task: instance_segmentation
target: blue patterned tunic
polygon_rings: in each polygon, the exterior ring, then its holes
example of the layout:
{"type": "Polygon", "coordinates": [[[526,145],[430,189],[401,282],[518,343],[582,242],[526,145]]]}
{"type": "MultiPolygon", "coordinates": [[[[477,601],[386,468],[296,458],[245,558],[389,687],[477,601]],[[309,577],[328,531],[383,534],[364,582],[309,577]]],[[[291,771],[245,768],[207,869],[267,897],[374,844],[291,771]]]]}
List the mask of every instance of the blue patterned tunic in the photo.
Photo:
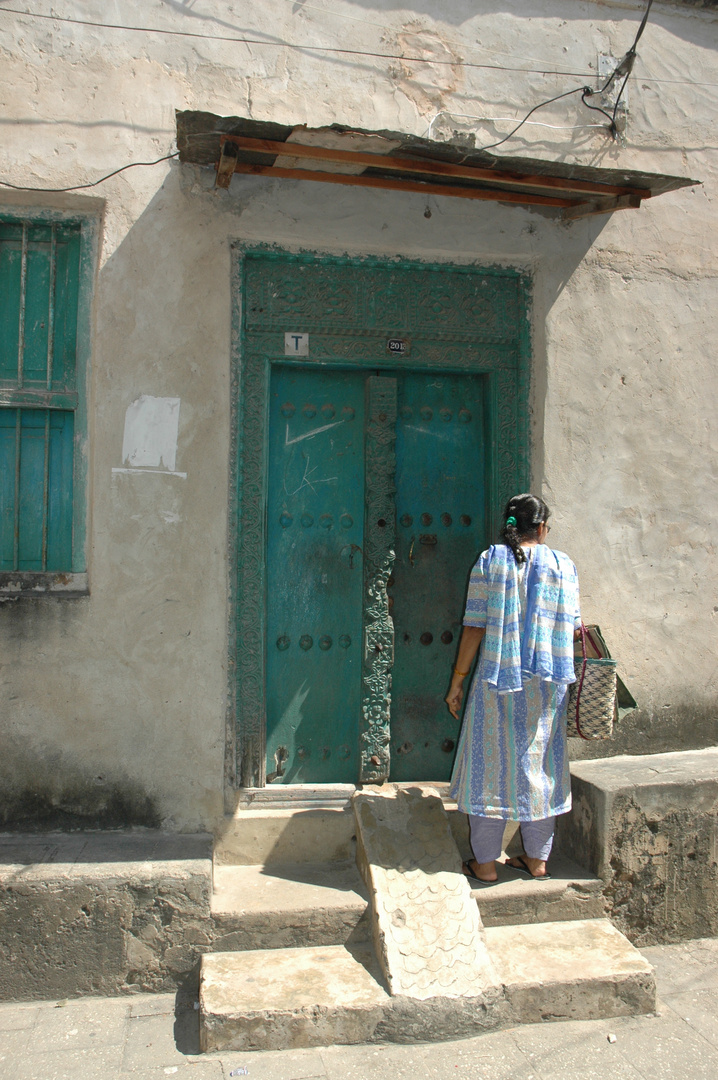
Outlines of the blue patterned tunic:
{"type": "MultiPolygon", "coordinates": [[[[485,680],[488,667],[483,644],[477,669],[469,690],[462,729],[451,784],[451,793],[461,811],[469,814],[523,821],[537,820],[565,813],[571,809],[571,796],[565,713],[569,688],[567,683],[548,681],[536,676],[524,680],[523,689],[508,693],[498,693],[485,680]]],[[[464,625],[486,627],[487,585],[479,559],[471,573],[464,625]]],[[[518,568],[520,616],[526,610],[526,583],[535,549],[526,547],[527,563],[518,568]]],[[[577,580],[575,586],[575,611],[570,613],[576,625],[580,625],[577,580]]]]}

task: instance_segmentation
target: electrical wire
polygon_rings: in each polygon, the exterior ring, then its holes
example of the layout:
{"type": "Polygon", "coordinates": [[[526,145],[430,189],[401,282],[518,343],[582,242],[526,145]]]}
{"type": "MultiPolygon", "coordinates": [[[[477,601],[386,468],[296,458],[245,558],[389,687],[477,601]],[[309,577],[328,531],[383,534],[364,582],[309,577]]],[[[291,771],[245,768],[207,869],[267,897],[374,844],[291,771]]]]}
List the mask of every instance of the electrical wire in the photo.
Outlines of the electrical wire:
{"type": "MultiPolygon", "coordinates": [[[[271,41],[265,39],[215,34],[207,34],[163,28],[119,24],[40,13],[5,7],[0,7],[0,15],[5,12],[36,19],[106,29],[251,45],[274,48],[284,48],[317,53],[333,53],[390,60],[396,60],[419,64],[530,74],[584,78],[594,78],[596,73],[564,70],[552,68],[526,68],[459,60],[443,60],[409,55],[402,53],[385,53],[374,51],[280,41],[271,41]]],[[[645,76],[642,81],[651,83],[716,87],[718,82],[705,81],[662,79],[645,76]]]]}
{"type": "Polygon", "coordinates": [[[496,142],[476,148],[478,152],[494,148],[509,140],[527,121],[530,116],[538,110],[556,101],[573,95],[580,92],[585,94],[587,90],[591,93],[590,88],[585,87],[577,87],[571,90],[555,96],[534,106],[509,134],[496,142]]]}
{"type": "Polygon", "coordinates": [[[61,193],[82,190],[95,187],[118,174],[135,167],[152,166],[179,156],[178,151],[148,162],[132,162],[113,171],[95,181],[61,188],[50,188],[30,187],[22,185],[17,185],[0,179],[0,186],[20,191],[29,191],[53,193],[61,193]]]}
{"type": "Polygon", "coordinates": [[[593,93],[588,87],[582,95],[582,102],[589,109],[602,113],[609,121],[609,130],[615,140],[618,136],[618,130],[616,121],[619,105],[635,63],[637,45],[645,29],[653,2],[653,0],[648,0],[647,6],[632,45],[611,74],[602,88],[598,92],[600,96],[604,95],[617,77],[624,76],[611,113],[605,109],[588,103],[585,98],[593,93]]]}
{"type": "MultiPolygon", "coordinates": [[[[653,2],[653,0],[648,0],[647,6],[637,33],[633,43],[623,60],[622,64],[628,61],[626,74],[614,104],[612,123],[612,130],[615,138],[616,126],[616,117],[619,104],[632,70],[636,55],[636,49],[639,41],[645,29],[653,2]]],[[[616,74],[621,65],[612,74],[616,74]]]]}
{"type": "MultiPolygon", "coordinates": [[[[476,148],[479,151],[491,150],[510,140],[535,112],[555,102],[579,93],[583,104],[590,110],[599,112],[609,120],[609,129],[614,139],[618,136],[616,121],[618,107],[634,65],[637,45],[645,29],[653,0],[649,0],[632,45],[597,93],[601,96],[606,93],[617,76],[625,75],[611,113],[599,106],[591,105],[586,99],[596,93],[591,87],[584,85],[554,96],[533,106],[513,129],[499,141],[476,148]]],[[[248,44],[271,44],[275,43],[197,34],[189,32],[164,30],[154,31],[147,28],[132,27],[17,11],[7,8],[0,8],[0,13],[7,12],[52,20],[118,29],[165,33],[172,35],[237,41],[248,44]]],[[[30,190],[57,193],[91,188],[132,167],[154,165],[180,155],[176,152],[151,162],[138,162],[127,164],[94,182],[65,188],[47,189],[22,187],[0,180],[0,185],[18,190],[30,190]]],[[[429,63],[451,64],[451,61],[432,61],[426,59],[342,49],[329,49],[321,47],[316,51],[327,51],[375,56],[429,63]]],[[[483,68],[496,66],[461,62],[462,66],[483,68]]],[[[317,49],[312,47],[284,45],[288,47],[317,49]]],[[[499,70],[527,70],[501,68],[499,70]]]]}
{"type": "MultiPolygon", "coordinates": [[[[465,114],[448,110],[442,110],[433,117],[426,132],[425,138],[431,139],[433,126],[441,116],[447,117],[474,120],[484,123],[510,123],[515,121],[516,117],[492,117],[473,114],[465,114]]],[[[555,130],[581,130],[602,128],[605,126],[599,123],[591,124],[551,124],[539,121],[524,121],[531,126],[537,126],[555,130]]]]}
{"type": "Polygon", "coordinates": [[[91,20],[24,11],[0,6],[0,14],[7,12],[27,17],[77,25],[150,34],[155,34],[277,48],[284,48],[308,52],[358,56],[432,65],[536,74],[581,77],[591,77],[590,73],[524,68],[457,60],[443,60],[409,55],[402,53],[386,53],[368,50],[352,49],[335,46],[303,45],[295,42],[275,41],[257,38],[212,34],[202,34],[191,31],[183,31],[161,28],[109,23],[91,20]]]}
{"type": "Polygon", "coordinates": [[[637,33],[631,46],[627,52],[598,92],[599,97],[606,93],[617,76],[625,75],[611,113],[600,106],[589,104],[587,98],[592,96],[597,92],[588,86],[578,87],[540,103],[532,108],[513,130],[503,138],[494,143],[485,145],[476,149],[485,150],[493,149],[509,140],[523,125],[534,112],[553,102],[580,92],[582,103],[590,110],[599,112],[609,120],[609,130],[613,138],[617,139],[618,133],[616,118],[619,104],[635,62],[637,44],[644,31],[653,0],[649,0],[637,33]]]}

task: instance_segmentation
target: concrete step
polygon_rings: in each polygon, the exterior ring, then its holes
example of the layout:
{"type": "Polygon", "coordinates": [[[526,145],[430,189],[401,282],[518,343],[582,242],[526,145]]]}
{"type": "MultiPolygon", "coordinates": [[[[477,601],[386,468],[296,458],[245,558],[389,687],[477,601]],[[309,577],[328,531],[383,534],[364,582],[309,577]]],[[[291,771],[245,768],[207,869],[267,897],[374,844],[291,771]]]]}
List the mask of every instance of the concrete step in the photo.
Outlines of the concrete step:
{"type": "MultiPolygon", "coordinates": [[[[219,951],[287,948],[301,945],[324,946],[369,939],[370,929],[367,917],[367,889],[354,862],[313,864],[301,863],[248,866],[215,866],[211,913],[214,927],[212,948],[219,951]]],[[[596,918],[605,914],[601,880],[588,874],[569,859],[553,858],[551,865],[551,881],[535,881],[509,868],[498,866],[499,883],[491,887],[477,886],[471,889],[485,927],[596,918]]]]}
{"type": "Polygon", "coordinates": [[[200,986],[200,1026],[202,1050],[270,1050],[377,1041],[415,1042],[458,1037],[490,1029],[546,1020],[604,1018],[650,1012],[655,1009],[655,984],[651,966],[606,919],[488,928],[484,939],[501,984],[478,996],[419,1000],[405,995],[392,997],[387,993],[370,945],[317,947],[204,954],[202,960],[200,986]]]}
{"type": "Polygon", "coordinates": [[[643,1014],[656,1011],[656,989],[653,968],[635,947],[605,918],[515,926],[492,927],[485,930],[486,944],[498,975],[503,985],[516,1022],[527,1023],[551,1020],[586,1020],[643,1014]]]}
{"type": "MultiPolygon", "coordinates": [[[[297,863],[344,862],[354,858],[356,849],[356,826],[350,798],[355,789],[347,784],[339,788],[327,785],[329,793],[322,794],[322,786],[294,789],[288,785],[280,789],[271,788],[259,789],[241,803],[234,815],[226,817],[215,833],[214,848],[214,865],[255,865],[275,863],[297,863]]],[[[468,820],[449,797],[447,784],[395,784],[393,788],[430,788],[440,794],[449,819],[452,833],[463,858],[470,858],[468,820]]],[[[519,829],[517,823],[507,823],[503,846],[512,851],[510,842],[519,829]]]]}
{"type": "Polygon", "coordinates": [[[367,939],[369,930],[366,918],[367,900],[366,890],[355,862],[272,864],[264,866],[215,866],[211,911],[215,928],[214,949],[224,951],[291,948],[299,945],[326,946],[367,939]]]}
{"type": "Polygon", "coordinates": [[[535,880],[508,866],[497,864],[498,882],[490,887],[472,882],[472,895],[477,902],[484,926],[491,927],[601,918],[605,913],[605,903],[602,880],[588,872],[570,859],[558,855],[551,858],[548,865],[551,880],[535,880]]]}
{"type": "Polygon", "coordinates": [[[245,809],[239,808],[233,816],[226,818],[215,834],[214,851],[214,866],[230,865],[243,866],[296,863],[347,862],[355,858],[355,824],[353,812],[348,802],[344,805],[318,807],[289,804],[284,808],[256,808],[252,805],[245,809]]]}
{"type": "Polygon", "coordinates": [[[370,944],[357,947],[332,946],[206,954],[202,961],[200,977],[200,1043],[202,1051],[251,1050],[273,1050],[370,1041],[391,1001],[380,982],[381,978],[370,944]]]}

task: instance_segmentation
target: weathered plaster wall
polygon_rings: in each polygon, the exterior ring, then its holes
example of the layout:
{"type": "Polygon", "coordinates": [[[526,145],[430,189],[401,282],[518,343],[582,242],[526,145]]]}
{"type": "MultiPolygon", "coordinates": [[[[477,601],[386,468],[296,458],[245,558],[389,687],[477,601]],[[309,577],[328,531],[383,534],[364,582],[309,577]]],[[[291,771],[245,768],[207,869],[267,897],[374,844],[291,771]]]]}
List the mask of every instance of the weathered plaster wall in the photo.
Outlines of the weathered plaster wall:
{"type": "MultiPolygon", "coordinates": [[[[90,410],[90,597],[79,600],[21,600],[0,607],[3,748],[0,777],[8,821],[117,824],[127,820],[186,829],[209,826],[221,815],[227,678],[230,242],[522,266],[534,273],[533,483],[556,509],[552,542],[572,553],[581,571],[585,617],[602,625],[641,708],[616,747],[633,751],[716,742],[715,604],[711,570],[715,554],[716,332],[716,15],[707,9],[655,3],[629,90],[630,113],[625,147],[611,143],[573,96],[531,118],[557,127],[526,126],[504,151],[696,176],[704,186],[667,195],[640,210],[563,226],[527,210],[430,197],[407,195],[235,177],[229,192],[214,192],[212,172],[168,163],[124,172],[82,195],[3,193],[2,202],[92,208],[104,216],[95,295],[90,410]],[[125,411],[142,394],[181,400],[176,476],[111,472],[121,465],[125,411]]],[[[252,5],[125,1],[112,4],[65,4],[63,17],[183,32],[196,37],[32,19],[0,12],[1,118],[0,177],[16,184],[48,189],[89,182],[131,161],[150,161],[173,150],[174,108],[194,108],[290,123],[345,123],[423,133],[442,109],[484,117],[520,117],[531,105],[586,81],[602,51],[621,57],[633,39],[644,5],[566,0],[417,0],[400,8],[389,0],[336,0],[331,5],[269,0],[252,5]],[[316,51],[319,46],[426,57],[429,63],[316,51]]],[[[478,146],[500,139],[510,124],[437,118],[433,132],[475,131],[478,146]]]]}

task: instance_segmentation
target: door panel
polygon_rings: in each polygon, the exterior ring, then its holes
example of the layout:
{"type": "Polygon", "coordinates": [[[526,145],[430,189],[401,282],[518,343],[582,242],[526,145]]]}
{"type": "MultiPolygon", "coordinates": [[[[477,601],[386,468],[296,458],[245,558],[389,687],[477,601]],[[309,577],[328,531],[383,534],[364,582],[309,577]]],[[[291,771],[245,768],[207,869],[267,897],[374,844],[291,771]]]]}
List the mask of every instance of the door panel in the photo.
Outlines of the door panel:
{"type": "Polygon", "coordinates": [[[398,378],[396,505],[397,529],[395,564],[389,590],[395,630],[395,652],[392,682],[391,735],[391,780],[448,780],[452,766],[459,727],[444,703],[460,633],[467,578],[485,534],[485,485],[483,380],[481,376],[405,373],[398,378]]]}
{"type": "Polygon", "coordinates": [[[460,632],[466,580],[485,533],[483,383],[482,376],[392,372],[369,380],[364,373],[276,366],[271,377],[269,439],[267,701],[267,780],[276,783],[355,783],[360,777],[360,738],[362,713],[378,717],[370,739],[381,772],[381,702],[367,699],[367,688],[380,688],[383,668],[391,671],[390,751],[392,780],[448,780],[459,729],[443,703],[460,632]],[[372,501],[374,471],[366,387],[397,386],[396,473],[378,485],[389,501],[375,523],[366,508],[372,501]],[[395,646],[372,636],[362,670],[362,633],[376,618],[363,577],[370,568],[364,553],[395,526],[396,559],[387,585],[395,646]]]}
{"type": "Polygon", "coordinates": [[[269,431],[267,622],[267,782],[294,783],[356,782],[359,773],[358,728],[361,704],[364,496],[364,375],[360,372],[316,371],[276,366],[271,376],[269,431]]]}

